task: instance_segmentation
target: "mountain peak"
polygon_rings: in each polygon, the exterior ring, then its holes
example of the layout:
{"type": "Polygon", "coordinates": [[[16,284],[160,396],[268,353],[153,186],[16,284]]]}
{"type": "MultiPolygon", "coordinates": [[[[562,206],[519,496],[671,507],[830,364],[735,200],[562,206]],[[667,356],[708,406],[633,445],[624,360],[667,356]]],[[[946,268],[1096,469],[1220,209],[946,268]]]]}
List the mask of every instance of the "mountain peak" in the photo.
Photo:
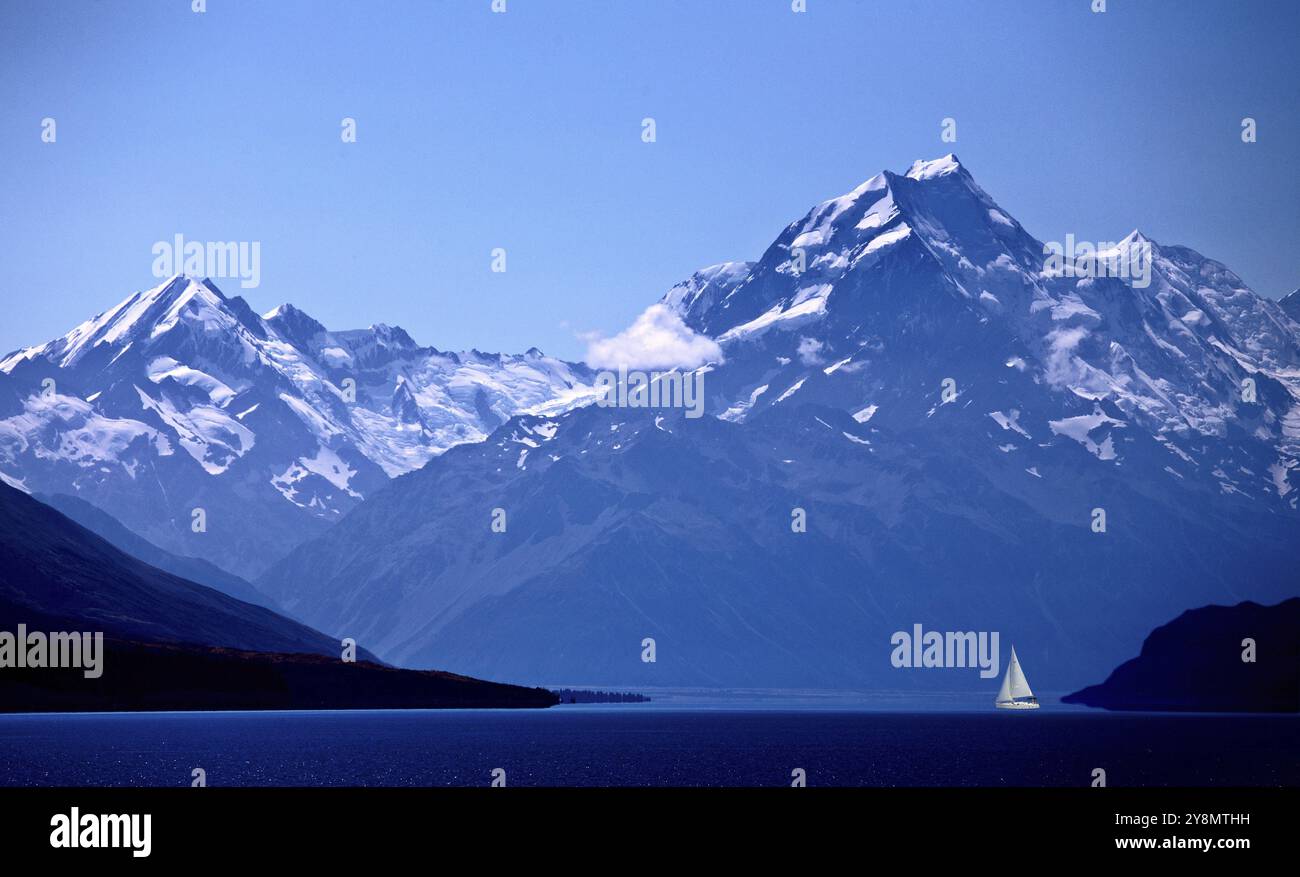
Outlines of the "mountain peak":
{"type": "Polygon", "coordinates": [[[305,314],[301,310],[294,305],[286,302],[279,305],[267,312],[261,315],[264,320],[270,321],[284,317],[291,317],[305,314]]]}
{"type": "Polygon", "coordinates": [[[962,262],[992,265],[1002,255],[1027,263],[1040,260],[1039,246],[978,186],[954,153],[936,159],[915,161],[904,176],[884,170],[843,195],[820,202],[803,217],[787,226],[757,263],[728,263],[732,268],[709,278],[707,268],[668,292],[663,302],[680,313],[691,328],[724,339],[763,333],[774,324],[789,328],[823,317],[830,292],[845,275],[882,262],[910,258],[952,260],[951,270],[957,270],[962,262]],[[956,257],[958,241],[964,251],[956,257]]]}
{"type": "MultiPolygon", "coordinates": [[[[1104,252],[1110,255],[1114,255],[1129,259],[1142,258],[1142,259],[1151,258],[1160,251],[1157,243],[1138,229],[1135,229],[1104,252]]],[[[1195,254],[1198,259],[1203,257],[1195,254]]]]}
{"type": "Polygon", "coordinates": [[[1279,299],[1278,303],[1285,313],[1293,320],[1300,322],[1300,288],[1279,299]]]}
{"type": "Polygon", "coordinates": [[[372,333],[376,340],[387,346],[393,346],[401,348],[414,348],[418,346],[405,330],[397,326],[390,326],[382,322],[368,326],[368,331],[372,333]]]}
{"type": "Polygon", "coordinates": [[[196,319],[202,322],[206,316],[223,309],[228,300],[209,282],[177,273],[153,288],[134,293],[110,309],[83,323],[61,338],[32,351],[55,357],[63,368],[72,364],[100,344],[115,347],[133,342],[138,338],[155,338],[167,332],[185,319],[196,319]]]}
{"type": "Polygon", "coordinates": [[[289,303],[284,303],[262,315],[262,319],[284,337],[303,348],[309,347],[312,338],[326,333],[326,328],[312,317],[297,307],[289,303]]]}
{"type": "Polygon", "coordinates": [[[914,180],[927,180],[965,171],[964,167],[953,152],[939,158],[927,161],[923,160],[916,160],[904,176],[914,180]]]}
{"type": "Polygon", "coordinates": [[[210,304],[219,305],[227,301],[226,297],[211,278],[202,277],[181,273],[171,276],[160,284],[135,296],[139,302],[147,301],[153,304],[164,302],[171,306],[181,301],[188,301],[195,296],[210,304]]]}

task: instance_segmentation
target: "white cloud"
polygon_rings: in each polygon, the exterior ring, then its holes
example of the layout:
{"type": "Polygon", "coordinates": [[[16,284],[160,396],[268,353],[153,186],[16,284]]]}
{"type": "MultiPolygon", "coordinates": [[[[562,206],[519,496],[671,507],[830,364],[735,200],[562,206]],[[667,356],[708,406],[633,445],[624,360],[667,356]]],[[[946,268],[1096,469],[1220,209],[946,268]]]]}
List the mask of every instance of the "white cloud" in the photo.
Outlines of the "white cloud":
{"type": "Polygon", "coordinates": [[[690,329],[674,311],[661,304],[655,304],[646,309],[628,328],[610,338],[589,338],[586,362],[595,368],[664,369],[675,367],[693,368],[710,361],[719,362],[723,360],[722,350],[715,341],[690,329]]]}
{"type": "Polygon", "coordinates": [[[822,342],[810,337],[801,337],[800,342],[797,349],[797,353],[802,363],[806,365],[815,365],[823,363],[825,361],[819,352],[825,347],[822,342]]]}
{"type": "Polygon", "coordinates": [[[1046,337],[1049,347],[1046,365],[1046,377],[1053,386],[1064,386],[1085,381],[1090,370],[1084,361],[1075,356],[1075,350],[1090,334],[1084,327],[1071,327],[1052,331],[1046,337]]]}

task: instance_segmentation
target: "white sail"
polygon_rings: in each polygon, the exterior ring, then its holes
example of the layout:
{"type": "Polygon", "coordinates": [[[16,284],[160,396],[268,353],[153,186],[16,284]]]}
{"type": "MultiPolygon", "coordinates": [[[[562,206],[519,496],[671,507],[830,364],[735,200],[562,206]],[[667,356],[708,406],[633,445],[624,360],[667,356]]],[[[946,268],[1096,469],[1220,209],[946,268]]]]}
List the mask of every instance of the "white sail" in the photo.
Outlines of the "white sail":
{"type": "Polygon", "coordinates": [[[1010,699],[1030,697],[1034,696],[1019,663],[1013,645],[1006,679],[1003,684],[1009,691],[1010,699]]]}
{"type": "Polygon", "coordinates": [[[994,703],[1007,703],[1012,701],[1010,675],[1010,667],[1004,677],[1001,686],[994,703]]]}
{"type": "MultiPolygon", "coordinates": [[[[994,704],[1001,705],[1009,705],[1013,707],[1025,707],[1032,705],[1022,699],[1035,697],[1028,684],[1013,647],[1012,648],[1009,663],[994,704]]],[[[1037,706],[1035,701],[1032,706],[1037,706]]]]}

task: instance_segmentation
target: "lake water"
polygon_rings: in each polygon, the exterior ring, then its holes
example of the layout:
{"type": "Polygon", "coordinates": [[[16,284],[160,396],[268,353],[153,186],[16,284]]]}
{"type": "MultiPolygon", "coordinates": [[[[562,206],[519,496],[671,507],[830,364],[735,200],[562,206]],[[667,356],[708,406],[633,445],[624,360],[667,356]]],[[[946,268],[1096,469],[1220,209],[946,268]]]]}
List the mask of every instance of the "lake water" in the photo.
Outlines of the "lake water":
{"type": "Polygon", "coordinates": [[[204,768],[208,785],[387,785],[432,786],[489,785],[493,768],[504,768],[509,785],[788,786],[793,768],[805,769],[809,786],[1000,786],[1089,786],[1094,768],[1105,768],[1109,786],[1166,785],[1300,785],[1300,717],[1112,713],[1045,709],[1032,713],[981,711],[874,712],[865,710],[712,708],[647,705],[561,706],[541,711],[414,711],[0,715],[0,785],[187,786],[194,767],[204,768]]]}

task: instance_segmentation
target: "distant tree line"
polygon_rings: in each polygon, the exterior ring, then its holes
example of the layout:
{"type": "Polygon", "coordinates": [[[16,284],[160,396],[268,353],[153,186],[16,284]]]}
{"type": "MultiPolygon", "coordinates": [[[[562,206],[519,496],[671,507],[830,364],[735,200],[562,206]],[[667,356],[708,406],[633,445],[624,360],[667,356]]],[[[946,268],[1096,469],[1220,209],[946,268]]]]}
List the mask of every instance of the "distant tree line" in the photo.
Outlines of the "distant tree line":
{"type": "Polygon", "coordinates": [[[636,703],[649,702],[651,698],[637,693],[562,688],[553,690],[553,693],[560,697],[562,703],[636,703]]]}

